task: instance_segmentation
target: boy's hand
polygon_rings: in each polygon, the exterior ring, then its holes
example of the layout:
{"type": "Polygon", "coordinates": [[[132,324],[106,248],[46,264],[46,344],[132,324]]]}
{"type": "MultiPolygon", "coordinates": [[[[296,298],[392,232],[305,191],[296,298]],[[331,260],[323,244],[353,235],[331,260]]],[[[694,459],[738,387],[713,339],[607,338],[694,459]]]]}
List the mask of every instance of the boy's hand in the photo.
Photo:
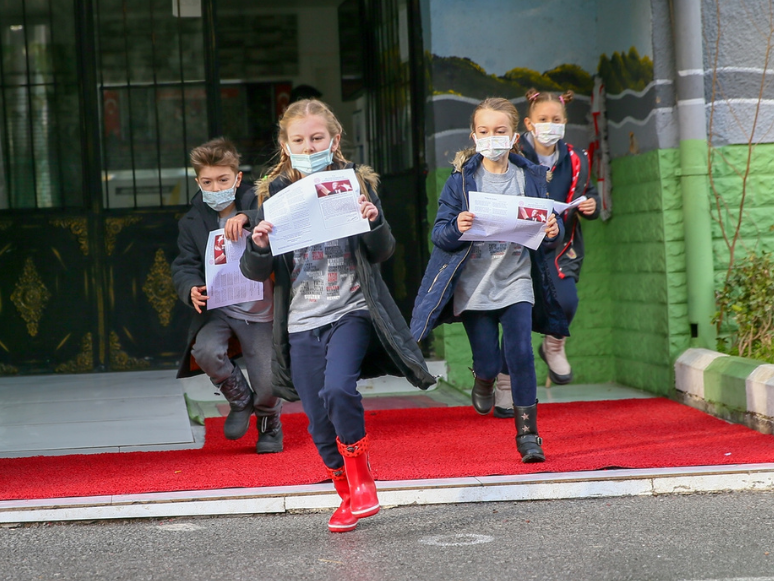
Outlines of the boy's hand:
{"type": "Polygon", "coordinates": [[[226,239],[232,241],[238,240],[244,233],[244,228],[249,220],[245,214],[239,214],[229,219],[228,219],[224,227],[224,234],[226,239]]]}
{"type": "Polygon", "coordinates": [[[549,216],[544,229],[546,233],[546,237],[551,238],[555,238],[559,233],[559,227],[554,213],[551,213],[549,216]]]}
{"type": "Polygon", "coordinates": [[[467,231],[472,227],[474,218],[475,217],[473,213],[466,211],[462,211],[458,216],[457,221],[457,225],[460,232],[463,233],[467,231]]]}
{"type": "Polygon", "coordinates": [[[259,248],[265,248],[269,246],[268,234],[273,230],[273,225],[263,219],[255,228],[252,234],[252,240],[259,248]]]}
{"type": "Polygon", "coordinates": [[[379,215],[378,209],[376,207],[372,202],[368,201],[365,195],[361,195],[358,200],[360,205],[361,215],[366,218],[371,222],[375,221],[379,215]]]}
{"type": "Polygon", "coordinates": [[[202,308],[206,305],[206,301],[210,298],[206,294],[206,286],[195,286],[191,288],[191,292],[190,294],[192,303],[197,312],[201,314],[202,312],[202,308]]]}

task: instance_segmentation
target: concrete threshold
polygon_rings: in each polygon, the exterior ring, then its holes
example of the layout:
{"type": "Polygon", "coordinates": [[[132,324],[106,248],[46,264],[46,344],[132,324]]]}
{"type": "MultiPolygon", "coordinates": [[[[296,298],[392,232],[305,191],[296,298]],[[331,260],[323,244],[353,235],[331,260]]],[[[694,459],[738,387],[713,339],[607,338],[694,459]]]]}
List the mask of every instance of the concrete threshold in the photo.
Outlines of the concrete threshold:
{"type": "MultiPolygon", "coordinates": [[[[376,483],[383,508],[417,505],[571,499],[742,491],[774,490],[774,463],[759,464],[649,469],[623,469],[619,470],[401,481],[381,481],[376,483]]],[[[230,489],[69,498],[0,501],[0,524],[118,519],[188,517],[287,513],[301,511],[328,511],[338,506],[340,501],[331,483],[298,486],[230,489]]]]}

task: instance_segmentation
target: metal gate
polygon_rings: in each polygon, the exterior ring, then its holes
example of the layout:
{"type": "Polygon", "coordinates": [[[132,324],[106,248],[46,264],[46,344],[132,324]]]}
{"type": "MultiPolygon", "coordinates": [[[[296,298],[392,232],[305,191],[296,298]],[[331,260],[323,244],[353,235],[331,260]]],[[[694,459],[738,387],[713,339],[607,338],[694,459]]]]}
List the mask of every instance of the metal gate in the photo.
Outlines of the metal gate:
{"type": "MultiPolygon", "coordinates": [[[[170,265],[176,254],[177,223],[197,190],[187,156],[192,147],[222,133],[233,135],[256,177],[272,148],[272,130],[290,87],[282,70],[269,81],[245,82],[235,79],[229,51],[245,27],[268,27],[286,36],[296,34],[292,20],[280,14],[243,23],[236,0],[217,2],[209,0],[20,0],[0,6],[0,363],[0,374],[90,372],[174,367],[183,347],[189,315],[173,290],[170,265]]],[[[382,174],[384,207],[400,243],[396,255],[384,273],[405,314],[409,313],[425,260],[424,201],[421,106],[422,58],[418,0],[358,1],[364,24],[364,54],[370,163],[382,174]]],[[[267,66],[292,60],[283,47],[270,40],[261,49],[265,61],[250,66],[267,66]]]]}

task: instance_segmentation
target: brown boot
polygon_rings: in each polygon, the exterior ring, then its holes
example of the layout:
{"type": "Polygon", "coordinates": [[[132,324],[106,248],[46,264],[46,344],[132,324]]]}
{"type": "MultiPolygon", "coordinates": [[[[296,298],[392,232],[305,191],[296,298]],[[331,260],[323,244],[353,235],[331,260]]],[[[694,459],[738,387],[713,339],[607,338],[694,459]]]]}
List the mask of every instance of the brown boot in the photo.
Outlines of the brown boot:
{"type": "Polygon", "coordinates": [[[495,379],[485,380],[474,375],[474,385],[471,394],[472,404],[477,413],[482,415],[486,415],[491,412],[495,401],[494,389],[495,379]]]}

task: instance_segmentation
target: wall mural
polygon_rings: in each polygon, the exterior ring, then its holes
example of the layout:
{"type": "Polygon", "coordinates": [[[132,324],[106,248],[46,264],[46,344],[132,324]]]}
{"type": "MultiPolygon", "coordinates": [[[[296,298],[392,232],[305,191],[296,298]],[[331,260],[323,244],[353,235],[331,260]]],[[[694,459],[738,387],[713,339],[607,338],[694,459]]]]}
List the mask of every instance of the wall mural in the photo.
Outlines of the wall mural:
{"type": "MultiPolygon", "coordinates": [[[[591,98],[597,76],[605,86],[610,152],[612,157],[642,152],[659,146],[657,127],[661,125],[653,111],[659,101],[662,83],[654,82],[651,0],[547,0],[539,5],[523,0],[514,0],[506,5],[498,0],[483,0],[474,4],[458,0],[430,0],[430,34],[426,42],[426,63],[429,100],[426,113],[428,118],[427,155],[430,168],[446,167],[456,151],[470,145],[468,122],[473,109],[480,100],[489,96],[506,97],[516,105],[522,117],[526,111],[524,93],[530,88],[560,92],[571,88],[577,97],[569,106],[566,140],[585,149],[595,140],[591,98]]],[[[671,107],[675,104],[667,100],[664,105],[671,107]]]]}

